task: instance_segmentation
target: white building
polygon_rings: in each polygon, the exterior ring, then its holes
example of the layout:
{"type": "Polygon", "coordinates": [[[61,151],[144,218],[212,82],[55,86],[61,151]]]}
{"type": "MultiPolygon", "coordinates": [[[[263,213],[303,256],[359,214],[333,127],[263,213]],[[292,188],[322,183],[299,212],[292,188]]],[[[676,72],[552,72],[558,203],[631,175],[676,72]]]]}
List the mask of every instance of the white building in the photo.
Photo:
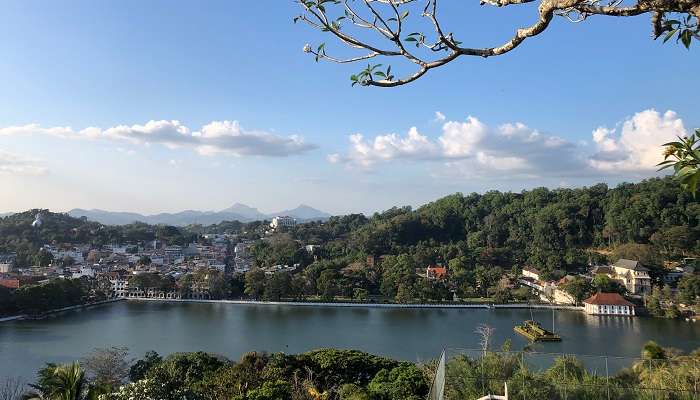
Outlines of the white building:
{"type": "Polygon", "coordinates": [[[164,252],[167,258],[171,259],[172,260],[177,259],[183,256],[182,246],[173,245],[172,246],[168,246],[164,248],[164,252]]]}
{"type": "Polygon", "coordinates": [[[641,295],[651,293],[651,279],[648,273],[649,270],[641,265],[638,261],[633,260],[619,259],[614,265],[594,267],[592,271],[593,275],[600,274],[606,275],[612,279],[619,281],[626,289],[630,294],[641,295]]]}
{"type": "Polygon", "coordinates": [[[115,254],[126,254],[127,252],[127,246],[123,245],[111,244],[113,245],[109,245],[105,246],[105,248],[115,254]]]}
{"type": "Polygon", "coordinates": [[[272,219],[272,221],[270,225],[273,229],[284,228],[290,228],[295,226],[296,225],[296,221],[297,220],[292,217],[288,216],[277,216],[272,219]]]}
{"type": "Polygon", "coordinates": [[[72,278],[74,279],[78,279],[83,277],[94,278],[95,276],[95,271],[92,267],[82,266],[81,266],[79,270],[75,272],[72,273],[72,278]]]}
{"type": "Polygon", "coordinates": [[[310,254],[314,254],[320,247],[320,245],[306,245],[305,248],[306,252],[310,254]]]}
{"type": "Polygon", "coordinates": [[[584,309],[587,314],[596,315],[610,315],[631,316],[635,316],[634,305],[617,293],[600,293],[600,292],[583,301],[584,303],[584,309]]]}
{"type": "Polygon", "coordinates": [[[129,289],[129,285],[128,280],[124,279],[113,279],[115,280],[110,280],[112,296],[118,298],[127,297],[129,289]]]}
{"type": "Polygon", "coordinates": [[[540,281],[540,272],[536,269],[532,267],[523,267],[521,273],[523,277],[526,277],[531,278],[536,281],[540,281]]]}

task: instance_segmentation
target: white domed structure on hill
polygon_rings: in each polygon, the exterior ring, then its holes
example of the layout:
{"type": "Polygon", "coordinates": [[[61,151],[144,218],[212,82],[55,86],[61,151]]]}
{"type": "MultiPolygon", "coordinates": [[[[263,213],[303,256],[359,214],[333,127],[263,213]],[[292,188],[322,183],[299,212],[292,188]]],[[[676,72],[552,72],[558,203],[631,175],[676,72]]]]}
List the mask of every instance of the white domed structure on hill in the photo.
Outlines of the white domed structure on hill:
{"type": "Polygon", "coordinates": [[[37,213],[39,214],[36,214],[35,219],[32,224],[33,229],[34,228],[38,228],[41,227],[43,223],[43,219],[41,213],[37,213]]]}

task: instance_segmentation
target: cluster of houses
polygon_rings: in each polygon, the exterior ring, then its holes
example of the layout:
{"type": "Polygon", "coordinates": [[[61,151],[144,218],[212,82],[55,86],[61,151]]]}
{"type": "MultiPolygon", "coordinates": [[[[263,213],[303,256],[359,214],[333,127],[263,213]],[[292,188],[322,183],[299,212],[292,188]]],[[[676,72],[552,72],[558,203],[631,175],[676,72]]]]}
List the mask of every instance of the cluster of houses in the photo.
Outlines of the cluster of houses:
{"type": "MultiPolygon", "coordinates": [[[[619,283],[623,286],[629,296],[640,298],[651,293],[652,287],[648,269],[643,266],[639,261],[623,259],[619,259],[615,264],[591,267],[587,275],[580,275],[586,279],[592,279],[598,275],[605,275],[610,279],[619,283]]],[[[562,289],[563,284],[575,277],[571,275],[567,275],[558,280],[549,280],[543,279],[543,275],[537,269],[525,266],[522,270],[522,276],[518,282],[533,289],[539,294],[541,300],[560,305],[576,305],[576,301],[571,294],[562,289]]],[[[618,293],[597,293],[582,302],[586,313],[596,315],[635,315],[635,305],[618,293]]]]}
{"type": "Polygon", "coordinates": [[[266,275],[273,275],[279,273],[288,272],[292,272],[298,269],[300,265],[300,264],[296,263],[298,264],[293,264],[292,266],[286,265],[276,265],[268,267],[263,267],[262,269],[266,275]]]}
{"type": "MultiPolygon", "coordinates": [[[[652,293],[652,280],[649,274],[649,270],[637,260],[619,259],[615,264],[591,266],[586,274],[578,275],[563,274],[560,270],[546,276],[537,269],[532,267],[523,267],[517,284],[523,285],[532,289],[542,301],[557,305],[578,306],[576,299],[564,289],[566,283],[578,277],[590,280],[601,274],[613,281],[619,283],[625,290],[625,296],[615,293],[597,293],[582,301],[583,309],[587,314],[598,315],[608,315],[631,316],[635,315],[635,304],[628,300],[626,296],[631,299],[640,299],[652,293]],[[546,279],[552,275],[561,277],[556,279],[546,279]]],[[[447,268],[441,265],[430,265],[415,272],[429,280],[446,280],[449,272],[447,268]]],[[[667,273],[664,279],[669,283],[680,278],[684,274],[693,273],[693,269],[677,267],[667,273]]],[[[513,282],[505,282],[506,287],[514,287],[513,282]]]]}
{"type": "MultiPolygon", "coordinates": [[[[184,246],[168,244],[158,240],[137,244],[119,244],[103,246],[93,246],[86,244],[52,244],[43,246],[42,251],[50,253],[53,261],[46,267],[34,266],[26,268],[15,268],[16,253],[0,254],[0,285],[13,289],[57,278],[86,279],[109,297],[155,297],[156,293],[148,293],[149,289],[129,287],[129,280],[132,276],[148,273],[156,273],[174,278],[175,280],[201,269],[214,270],[224,273],[232,272],[236,268],[235,261],[231,260],[230,253],[231,243],[237,239],[235,235],[205,234],[203,243],[191,243],[184,246]]],[[[206,288],[193,288],[188,292],[198,295],[206,291],[206,288]]],[[[237,258],[244,263],[241,267],[246,271],[249,266],[247,257],[237,258]]]]}
{"type": "Polygon", "coordinates": [[[251,269],[253,264],[252,257],[249,250],[250,246],[252,246],[254,242],[253,240],[242,240],[235,245],[234,250],[234,266],[235,272],[244,273],[251,269]]]}

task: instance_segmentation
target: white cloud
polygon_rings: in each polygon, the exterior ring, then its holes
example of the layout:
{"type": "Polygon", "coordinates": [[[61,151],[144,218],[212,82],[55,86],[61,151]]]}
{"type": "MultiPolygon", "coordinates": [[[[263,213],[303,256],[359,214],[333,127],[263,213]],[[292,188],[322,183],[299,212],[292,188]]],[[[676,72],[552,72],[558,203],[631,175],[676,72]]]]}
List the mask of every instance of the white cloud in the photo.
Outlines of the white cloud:
{"type": "Polygon", "coordinates": [[[239,156],[255,155],[276,156],[284,156],[302,153],[316,148],[316,146],[305,142],[300,136],[294,135],[285,137],[261,131],[245,131],[237,121],[215,121],[204,126],[200,132],[195,132],[194,137],[198,137],[201,143],[197,147],[197,152],[203,155],[224,154],[239,156]]]}
{"type": "Polygon", "coordinates": [[[601,127],[593,131],[593,147],[581,141],[570,141],[560,136],[543,133],[520,122],[508,123],[495,127],[490,127],[475,117],[470,116],[464,121],[444,121],[439,136],[432,138],[418,132],[416,128],[411,128],[405,136],[391,134],[368,138],[358,133],[350,136],[350,147],[345,154],[334,153],[327,157],[329,162],[367,170],[395,160],[414,161],[441,161],[445,169],[435,175],[458,175],[463,177],[492,179],[537,178],[555,178],[559,181],[571,178],[599,177],[601,173],[622,175],[641,174],[651,175],[661,157],[660,145],[686,133],[682,122],[672,110],[662,114],[652,110],[646,110],[621,123],[620,134],[616,135],[616,130],[601,127]]]}
{"type": "Polygon", "coordinates": [[[622,123],[619,136],[615,136],[616,130],[603,127],[596,129],[592,134],[594,143],[599,151],[590,158],[590,165],[595,169],[608,172],[624,171],[629,172],[655,171],[659,162],[663,161],[661,145],[665,143],[687,135],[683,122],[675,112],[669,110],[662,114],[652,109],[637,113],[631,118],[622,123]]]}
{"type": "Polygon", "coordinates": [[[156,121],[152,120],[143,125],[134,125],[130,126],[122,125],[109,128],[101,132],[96,128],[91,134],[90,138],[98,138],[102,137],[117,140],[123,140],[135,144],[147,144],[156,143],[164,145],[170,148],[175,148],[190,144],[194,144],[196,141],[191,134],[189,129],[176,120],[168,121],[164,120],[156,121]]]}
{"type": "Polygon", "coordinates": [[[460,122],[448,121],[443,126],[443,133],[438,140],[441,144],[444,151],[444,155],[450,157],[461,157],[471,155],[476,145],[484,139],[487,130],[486,126],[475,117],[469,116],[466,122],[460,122]]]}
{"type": "Polygon", "coordinates": [[[503,125],[492,129],[475,117],[471,116],[462,122],[446,121],[442,126],[442,134],[434,140],[420,133],[415,127],[410,129],[405,137],[395,134],[381,135],[369,140],[360,134],[350,135],[350,148],[346,155],[332,154],[327,157],[330,163],[342,163],[364,169],[373,168],[377,163],[401,159],[406,160],[443,160],[448,169],[458,171],[463,175],[482,175],[486,172],[505,172],[532,173],[533,165],[545,161],[547,157],[541,149],[554,147],[566,149],[574,145],[558,137],[543,135],[521,123],[503,125]]]}
{"type": "Polygon", "coordinates": [[[435,113],[435,117],[434,121],[439,122],[443,122],[446,120],[446,116],[441,112],[440,111],[436,111],[435,113]]]}
{"type": "Polygon", "coordinates": [[[487,168],[502,171],[523,170],[529,167],[526,159],[519,157],[511,156],[501,157],[487,154],[481,151],[477,153],[476,158],[477,162],[487,168]]]}
{"type": "Polygon", "coordinates": [[[344,157],[337,154],[328,155],[328,160],[332,163],[337,163],[343,161],[365,168],[369,168],[378,162],[387,161],[395,159],[426,159],[435,157],[440,155],[440,149],[438,145],[425,136],[420,134],[416,128],[412,126],[406,136],[402,137],[394,133],[390,134],[377,136],[372,140],[368,141],[360,134],[351,135],[349,139],[352,146],[348,154],[344,157]]]}
{"type": "Polygon", "coordinates": [[[342,160],[342,159],[341,155],[337,153],[333,153],[326,156],[328,162],[332,164],[336,164],[341,162],[342,160]]]}
{"type": "Polygon", "coordinates": [[[66,127],[56,127],[44,128],[37,124],[0,128],[0,136],[43,135],[67,139],[109,140],[126,142],[136,145],[144,145],[159,144],[171,149],[186,147],[191,148],[202,155],[265,156],[280,157],[304,153],[317,147],[312,144],[306,143],[303,138],[297,135],[283,136],[261,131],[250,131],[243,129],[237,121],[214,121],[202,127],[200,131],[192,132],[191,129],[176,120],[153,120],[141,125],[121,125],[104,129],[89,127],[79,131],[66,127]]]}
{"type": "Polygon", "coordinates": [[[37,124],[28,124],[21,126],[12,126],[0,128],[0,136],[19,136],[37,134],[57,137],[62,138],[72,138],[77,137],[77,133],[70,127],[60,127],[44,128],[37,124]]]}
{"type": "Polygon", "coordinates": [[[0,150],[0,174],[21,175],[43,175],[49,172],[46,168],[40,165],[37,160],[24,157],[8,152],[0,150]]]}

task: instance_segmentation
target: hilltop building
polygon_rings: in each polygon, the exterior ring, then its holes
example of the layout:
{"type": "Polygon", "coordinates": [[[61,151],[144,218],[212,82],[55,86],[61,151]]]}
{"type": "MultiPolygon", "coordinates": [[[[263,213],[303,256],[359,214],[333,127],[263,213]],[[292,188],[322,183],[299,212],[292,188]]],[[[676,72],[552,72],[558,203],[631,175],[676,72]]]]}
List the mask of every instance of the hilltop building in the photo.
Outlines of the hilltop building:
{"type": "Polygon", "coordinates": [[[648,269],[641,265],[640,261],[624,259],[619,259],[616,263],[610,266],[602,266],[594,267],[592,271],[592,275],[602,274],[620,282],[625,287],[629,293],[636,295],[642,295],[651,293],[651,279],[648,273],[648,269]]]}
{"type": "Polygon", "coordinates": [[[270,227],[274,229],[285,228],[290,228],[295,226],[296,225],[296,221],[297,220],[292,217],[288,216],[277,216],[273,218],[271,224],[270,222],[270,227]]]}

